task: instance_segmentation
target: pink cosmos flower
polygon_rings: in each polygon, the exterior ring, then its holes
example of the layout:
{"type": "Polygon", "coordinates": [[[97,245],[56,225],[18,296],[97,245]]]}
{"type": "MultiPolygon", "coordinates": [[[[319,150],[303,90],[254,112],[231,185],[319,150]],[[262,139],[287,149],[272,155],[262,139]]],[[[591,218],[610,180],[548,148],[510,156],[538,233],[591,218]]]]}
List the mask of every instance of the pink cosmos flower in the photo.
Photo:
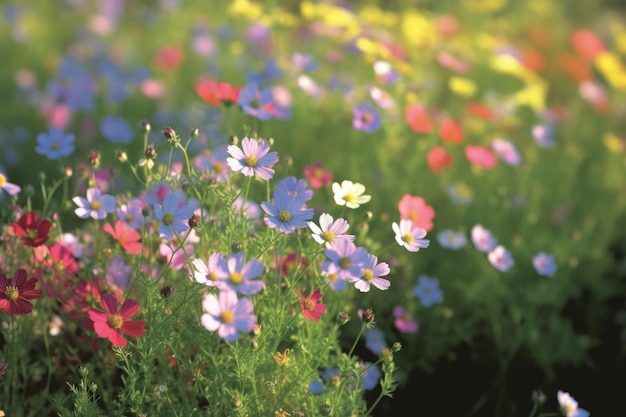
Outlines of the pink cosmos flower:
{"type": "Polygon", "coordinates": [[[142,245],[139,241],[141,236],[138,232],[130,227],[122,220],[117,220],[113,228],[108,222],[103,227],[104,232],[110,234],[123,248],[127,252],[131,254],[140,254],[142,250],[142,245]]]}
{"type": "Polygon", "coordinates": [[[202,306],[204,313],[201,317],[201,323],[207,330],[212,332],[217,331],[220,338],[228,342],[232,342],[238,340],[241,333],[250,332],[257,323],[257,319],[253,312],[253,305],[251,300],[247,298],[238,299],[236,292],[226,290],[221,292],[217,296],[207,292],[202,302],[202,306]]]}
{"type": "Polygon", "coordinates": [[[95,332],[102,338],[107,338],[115,346],[124,348],[128,343],[122,333],[123,332],[132,337],[139,337],[143,335],[145,331],[145,322],[142,320],[128,320],[139,312],[139,307],[137,302],[131,299],[126,299],[118,310],[118,300],[111,294],[105,294],[101,296],[101,302],[104,312],[93,309],[88,310],[89,317],[93,323],[95,332]]]}
{"type": "Polygon", "coordinates": [[[435,216],[435,212],[433,208],[425,203],[425,200],[421,197],[408,194],[404,194],[399,203],[398,207],[400,214],[400,219],[405,220],[410,220],[413,228],[421,227],[428,233],[433,227],[433,219],[435,216]]]}
{"type": "Polygon", "coordinates": [[[476,145],[472,145],[465,148],[465,155],[468,160],[472,165],[486,169],[490,169],[494,168],[497,164],[497,158],[492,150],[488,148],[481,146],[476,145]]]}
{"type": "Polygon", "coordinates": [[[401,305],[397,305],[393,308],[394,318],[395,316],[394,324],[397,329],[402,333],[416,333],[419,327],[418,323],[411,314],[407,311],[401,305]]]}
{"type": "Polygon", "coordinates": [[[426,235],[426,231],[421,227],[413,228],[410,220],[400,220],[400,224],[393,222],[392,224],[392,228],[395,233],[396,242],[401,246],[405,247],[409,252],[417,252],[422,248],[428,248],[430,241],[427,239],[423,239],[426,235]]]}

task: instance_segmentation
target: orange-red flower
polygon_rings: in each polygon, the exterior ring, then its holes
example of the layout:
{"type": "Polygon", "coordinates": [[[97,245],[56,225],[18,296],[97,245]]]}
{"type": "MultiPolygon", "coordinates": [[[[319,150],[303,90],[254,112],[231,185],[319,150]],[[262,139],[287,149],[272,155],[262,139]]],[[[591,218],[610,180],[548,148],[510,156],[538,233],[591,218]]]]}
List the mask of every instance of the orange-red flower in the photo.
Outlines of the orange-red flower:
{"type": "Polygon", "coordinates": [[[10,232],[16,236],[22,238],[23,243],[27,246],[33,247],[37,247],[44,244],[49,238],[48,234],[52,226],[52,223],[46,219],[40,220],[36,212],[31,211],[21,215],[17,222],[13,222],[9,229],[10,232]]]}
{"type": "Polygon", "coordinates": [[[20,268],[15,273],[13,279],[8,279],[4,273],[0,271],[0,309],[7,314],[13,314],[24,315],[28,314],[32,311],[33,306],[28,300],[41,297],[43,291],[35,289],[35,285],[39,279],[33,278],[29,279],[25,269],[20,268]]]}
{"type": "Polygon", "coordinates": [[[444,148],[440,146],[436,146],[429,151],[427,157],[427,162],[429,166],[434,173],[439,173],[443,169],[453,164],[453,158],[451,154],[447,152],[444,148]]]}
{"type": "Polygon", "coordinates": [[[461,143],[464,141],[464,134],[459,124],[450,118],[445,118],[441,120],[439,128],[439,134],[444,142],[461,143]]]}
{"type": "Polygon", "coordinates": [[[433,128],[433,124],[431,120],[431,116],[427,112],[425,108],[419,103],[414,103],[409,105],[405,109],[405,119],[413,131],[420,133],[430,133],[433,128]]]}
{"type": "Polygon", "coordinates": [[[197,83],[195,90],[199,97],[207,103],[213,105],[226,105],[226,106],[237,103],[241,87],[235,87],[228,83],[224,82],[214,82],[216,81],[206,79],[197,83]]]}
{"type": "Polygon", "coordinates": [[[114,229],[108,222],[103,226],[103,230],[114,238],[128,253],[135,254],[140,254],[142,249],[142,245],[139,241],[140,235],[137,231],[133,229],[120,219],[115,224],[114,229]]]}

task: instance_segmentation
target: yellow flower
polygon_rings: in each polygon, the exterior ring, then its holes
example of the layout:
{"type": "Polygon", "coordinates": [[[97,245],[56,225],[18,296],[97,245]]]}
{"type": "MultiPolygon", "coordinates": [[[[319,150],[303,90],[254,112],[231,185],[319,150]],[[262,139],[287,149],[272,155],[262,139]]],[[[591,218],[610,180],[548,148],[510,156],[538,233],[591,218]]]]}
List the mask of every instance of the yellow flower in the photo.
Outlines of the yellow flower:
{"type": "Polygon", "coordinates": [[[469,98],[475,95],[477,88],[476,84],[471,80],[467,78],[455,76],[452,76],[448,81],[448,86],[451,91],[460,96],[465,98],[469,98]]]}
{"type": "Polygon", "coordinates": [[[404,13],[401,25],[401,30],[404,37],[410,46],[427,47],[431,45],[435,42],[437,35],[436,30],[432,21],[428,19],[422,14],[415,10],[411,10],[404,13]]]}
{"type": "Polygon", "coordinates": [[[618,153],[624,151],[624,147],[625,141],[613,134],[606,132],[603,137],[603,143],[610,151],[614,153],[618,153]]]}
{"type": "Polygon", "coordinates": [[[595,61],[595,64],[598,69],[615,89],[626,91],[626,69],[617,55],[606,51],[599,54],[595,61]]]}
{"type": "Polygon", "coordinates": [[[289,360],[288,356],[290,349],[288,348],[282,353],[278,352],[273,355],[274,358],[279,365],[283,365],[287,363],[289,360]]]}
{"type": "Polygon", "coordinates": [[[228,13],[234,16],[239,16],[244,17],[250,20],[258,20],[261,16],[263,11],[263,7],[256,3],[252,2],[248,0],[234,0],[228,8],[228,13]]]}
{"type": "Polygon", "coordinates": [[[359,19],[364,22],[366,22],[378,27],[384,27],[391,28],[397,26],[398,17],[395,13],[391,12],[386,12],[382,10],[378,7],[374,5],[365,5],[358,13],[359,19]]]}

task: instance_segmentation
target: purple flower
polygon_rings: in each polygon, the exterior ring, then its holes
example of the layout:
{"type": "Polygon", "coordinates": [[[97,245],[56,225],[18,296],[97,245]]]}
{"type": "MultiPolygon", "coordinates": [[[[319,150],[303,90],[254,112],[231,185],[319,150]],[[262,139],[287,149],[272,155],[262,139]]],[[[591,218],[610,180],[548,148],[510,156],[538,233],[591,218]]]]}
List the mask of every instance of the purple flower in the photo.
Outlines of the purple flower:
{"type": "Polygon", "coordinates": [[[107,264],[105,277],[108,284],[114,288],[118,288],[125,289],[127,288],[132,268],[130,265],[127,265],[122,257],[118,255],[114,255],[111,259],[107,264]]]}
{"type": "Polygon", "coordinates": [[[71,155],[74,151],[74,144],[75,136],[71,133],[65,134],[61,129],[53,128],[47,133],[41,133],[36,136],[37,143],[36,152],[47,157],[52,160],[71,155]]]}
{"type": "Polygon", "coordinates": [[[554,256],[549,255],[543,252],[539,252],[532,260],[533,265],[538,274],[549,277],[552,277],[556,273],[557,267],[554,256]]]}
{"type": "Polygon", "coordinates": [[[243,148],[233,145],[228,145],[228,153],[232,156],[227,159],[227,163],[233,171],[240,172],[246,176],[252,176],[256,175],[263,180],[267,180],[272,179],[275,171],[269,167],[277,162],[279,159],[277,152],[269,152],[269,145],[263,140],[258,141],[251,138],[244,137],[241,144],[243,148]]]}
{"type": "Polygon", "coordinates": [[[350,281],[355,283],[355,287],[362,292],[369,292],[371,284],[372,285],[381,290],[385,290],[389,288],[391,284],[389,280],[382,278],[390,273],[390,266],[385,262],[378,264],[378,258],[368,253],[362,265],[361,277],[357,279],[350,279],[350,281]]]}
{"type": "Polygon", "coordinates": [[[356,247],[352,241],[347,239],[341,239],[335,241],[330,247],[325,249],[325,253],[329,260],[323,263],[322,268],[325,271],[329,271],[332,264],[336,267],[336,274],[339,279],[348,280],[359,280],[362,274],[362,266],[365,261],[368,254],[364,247],[356,247]]]}
{"type": "Polygon", "coordinates": [[[238,299],[236,293],[232,291],[220,291],[219,296],[209,293],[206,294],[202,302],[202,306],[204,313],[201,317],[201,324],[209,331],[217,331],[220,338],[228,342],[232,342],[238,340],[241,333],[246,333],[251,331],[258,321],[253,313],[253,305],[251,300],[247,298],[238,299]]]}
{"type": "Polygon", "coordinates": [[[516,148],[514,144],[510,141],[505,140],[497,138],[492,141],[491,146],[494,152],[507,164],[513,166],[519,166],[521,162],[521,157],[516,148]]]}
{"type": "Polygon", "coordinates": [[[21,187],[8,181],[8,178],[1,171],[0,173],[0,190],[4,190],[6,192],[11,196],[15,196],[17,194],[21,191],[21,187]]]}
{"type": "Polygon", "coordinates": [[[496,240],[491,233],[491,232],[478,223],[472,228],[471,233],[471,239],[474,245],[479,251],[484,252],[488,252],[492,250],[497,244],[496,240]]]}
{"type": "Polygon", "coordinates": [[[536,143],[542,147],[547,148],[551,148],[555,146],[555,142],[553,128],[548,125],[535,125],[532,129],[532,134],[534,139],[536,143]]]}
{"type": "Polygon", "coordinates": [[[180,199],[178,195],[174,193],[170,193],[164,198],[162,205],[154,205],[154,214],[160,223],[158,231],[161,235],[169,239],[173,238],[175,233],[179,235],[188,230],[189,226],[188,221],[194,213],[194,210],[192,206],[187,204],[184,200],[180,199]]]}
{"type": "Polygon", "coordinates": [[[102,135],[107,139],[114,143],[127,144],[131,142],[133,138],[133,130],[127,121],[117,116],[105,116],[100,123],[100,130],[102,135]]]}
{"type": "Polygon", "coordinates": [[[260,120],[269,120],[272,116],[273,92],[268,88],[258,89],[257,83],[249,83],[239,92],[238,103],[244,113],[257,118],[260,120]]]}
{"type": "Polygon", "coordinates": [[[345,234],[349,228],[348,222],[344,219],[340,218],[333,222],[333,217],[327,213],[323,213],[319,219],[320,227],[312,221],[308,222],[309,227],[313,233],[312,236],[315,241],[320,244],[325,244],[327,248],[331,246],[334,241],[338,239],[347,239],[353,241],[355,237],[354,235],[349,235],[345,234]]]}
{"type": "Polygon", "coordinates": [[[418,278],[418,284],[413,287],[413,295],[420,300],[420,301],[425,307],[429,307],[435,304],[443,302],[443,295],[439,287],[439,281],[437,278],[433,278],[426,275],[420,275],[418,278]]]}
{"type": "Polygon", "coordinates": [[[488,254],[488,259],[492,266],[500,271],[505,272],[511,268],[514,264],[514,260],[513,260],[509,251],[505,249],[502,245],[498,245],[492,250],[488,254]]]}
{"type": "Polygon", "coordinates": [[[396,305],[393,309],[393,313],[395,318],[394,323],[395,327],[402,333],[416,333],[419,327],[418,323],[409,312],[404,309],[401,305],[396,305]]]}
{"type": "Polygon", "coordinates": [[[215,273],[222,283],[218,286],[221,288],[227,287],[231,290],[244,295],[252,295],[257,293],[264,289],[265,285],[263,281],[255,278],[259,277],[264,271],[263,265],[257,259],[251,259],[248,263],[244,264],[244,253],[237,253],[231,255],[224,259],[224,262],[218,262],[215,266],[215,273]]]}
{"type": "Polygon", "coordinates": [[[138,230],[143,226],[144,222],[143,208],[145,207],[144,201],[139,198],[135,197],[131,199],[125,204],[119,205],[121,206],[116,209],[116,213],[119,219],[123,221],[130,227],[133,229],[138,230]]]}
{"type": "Polygon", "coordinates": [[[107,194],[102,194],[98,188],[89,188],[86,192],[86,198],[78,196],[76,196],[71,200],[79,207],[74,210],[76,214],[79,218],[84,219],[90,217],[94,219],[99,220],[106,218],[107,214],[115,212],[116,208],[116,198],[107,194]]]}
{"type": "Polygon", "coordinates": [[[377,110],[367,103],[362,103],[353,108],[353,127],[357,130],[367,132],[372,132],[378,129],[381,125],[381,120],[377,110]]]}

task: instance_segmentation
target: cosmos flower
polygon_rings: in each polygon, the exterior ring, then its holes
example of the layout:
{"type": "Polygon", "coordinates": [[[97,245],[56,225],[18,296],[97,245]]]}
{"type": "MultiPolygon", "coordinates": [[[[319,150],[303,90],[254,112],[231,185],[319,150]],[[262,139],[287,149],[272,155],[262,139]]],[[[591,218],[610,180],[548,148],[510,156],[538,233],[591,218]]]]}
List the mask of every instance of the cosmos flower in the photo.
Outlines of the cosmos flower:
{"type": "Polygon", "coordinates": [[[41,297],[42,291],[34,288],[39,279],[35,278],[28,279],[28,275],[25,269],[21,268],[14,273],[13,279],[8,279],[4,272],[0,272],[0,309],[6,314],[10,314],[24,315],[28,314],[33,310],[33,306],[29,300],[35,299],[41,297]]]}
{"type": "Polygon", "coordinates": [[[116,200],[114,196],[106,194],[102,194],[98,188],[89,188],[86,192],[86,198],[80,196],[76,196],[71,200],[79,207],[74,210],[76,214],[79,218],[84,219],[90,217],[97,220],[101,220],[106,218],[107,214],[112,213],[116,211],[116,200]]]}
{"type": "Polygon", "coordinates": [[[367,253],[367,257],[364,260],[361,266],[361,277],[357,279],[350,279],[350,281],[355,283],[355,288],[362,292],[369,292],[371,285],[372,285],[381,290],[387,290],[391,284],[389,280],[382,278],[390,273],[390,266],[385,262],[378,263],[378,257],[367,253]]]}
{"type": "Polygon", "coordinates": [[[426,239],[422,239],[427,235],[425,229],[418,227],[413,229],[411,220],[401,220],[399,224],[395,222],[392,223],[392,228],[395,233],[396,242],[401,246],[405,247],[409,252],[416,252],[423,248],[429,247],[430,240],[426,239]]]}
{"type": "Polygon", "coordinates": [[[365,204],[371,200],[371,196],[363,194],[365,191],[365,187],[359,183],[354,183],[348,180],[344,180],[340,185],[338,182],[333,183],[332,187],[335,203],[341,206],[345,205],[346,207],[354,209],[358,208],[361,204],[365,204]]]}
{"type": "Polygon", "coordinates": [[[488,253],[488,259],[492,266],[502,272],[506,272],[514,265],[514,261],[509,251],[501,245],[498,245],[492,250],[488,253]]]}
{"type": "Polygon", "coordinates": [[[128,343],[123,333],[136,338],[142,336],[145,331],[145,322],[142,320],[128,320],[139,312],[139,307],[136,301],[131,299],[126,299],[119,308],[117,297],[111,294],[103,294],[101,297],[101,302],[104,312],[93,309],[88,310],[89,317],[93,323],[95,332],[102,338],[107,338],[115,346],[124,348],[128,343]]]}
{"type": "Polygon", "coordinates": [[[251,300],[247,298],[238,299],[235,291],[220,291],[217,296],[211,293],[207,293],[204,297],[202,304],[203,313],[201,317],[201,323],[207,330],[212,332],[217,331],[220,338],[228,342],[233,342],[239,339],[241,333],[245,333],[250,332],[257,323],[257,319],[253,312],[253,305],[251,300]]]}
{"type": "Polygon", "coordinates": [[[228,145],[228,153],[232,156],[227,159],[227,163],[233,171],[240,172],[246,176],[252,176],[256,175],[263,180],[267,180],[272,179],[275,171],[269,167],[278,162],[279,158],[277,152],[269,152],[269,145],[263,140],[257,140],[250,138],[244,137],[241,143],[242,149],[235,145],[228,145]]]}
{"type": "Polygon", "coordinates": [[[435,304],[441,303],[443,300],[443,295],[439,287],[439,280],[436,278],[430,277],[426,275],[420,275],[418,278],[418,282],[416,286],[414,286],[412,291],[414,296],[419,299],[422,304],[426,307],[429,307],[435,304]]]}
{"type": "Polygon", "coordinates": [[[307,226],[307,222],[312,218],[314,213],[313,209],[305,208],[305,197],[292,197],[287,192],[277,189],[274,193],[274,203],[263,201],[261,207],[267,215],[264,219],[267,226],[271,228],[277,228],[281,233],[290,234],[295,232],[296,228],[302,228],[307,226]]]}
{"type": "Polygon", "coordinates": [[[305,319],[310,320],[317,322],[322,314],[326,311],[326,305],[319,302],[322,297],[322,295],[319,289],[317,289],[312,293],[306,297],[299,295],[299,301],[301,309],[305,319]]]}
{"type": "Polygon", "coordinates": [[[554,256],[547,254],[544,252],[540,252],[532,258],[532,262],[534,267],[538,274],[549,277],[551,277],[557,272],[557,267],[554,256]]]}
{"type": "Polygon", "coordinates": [[[48,234],[53,224],[47,219],[40,220],[36,212],[31,211],[22,214],[16,222],[13,222],[9,228],[9,231],[16,236],[21,238],[24,245],[32,247],[37,247],[44,244],[49,238],[48,234]]]}
{"type": "Polygon", "coordinates": [[[45,156],[52,160],[71,155],[74,151],[74,144],[75,136],[71,133],[66,134],[60,129],[53,128],[47,133],[40,133],[37,137],[37,146],[35,150],[37,153],[45,156]]]}
{"type": "Polygon", "coordinates": [[[327,213],[321,213],[319,220],[319,226],[311,221],[307,222],[309,227],[313,233],[312,236],[315,241],[319,244],[324,244],[329,248],[336,239],[343,239],[354,240],[355,236],[345,234],[349,228],[348,222],[344,219],[340,218],[334,221],[332,216],[327,213]]]}

